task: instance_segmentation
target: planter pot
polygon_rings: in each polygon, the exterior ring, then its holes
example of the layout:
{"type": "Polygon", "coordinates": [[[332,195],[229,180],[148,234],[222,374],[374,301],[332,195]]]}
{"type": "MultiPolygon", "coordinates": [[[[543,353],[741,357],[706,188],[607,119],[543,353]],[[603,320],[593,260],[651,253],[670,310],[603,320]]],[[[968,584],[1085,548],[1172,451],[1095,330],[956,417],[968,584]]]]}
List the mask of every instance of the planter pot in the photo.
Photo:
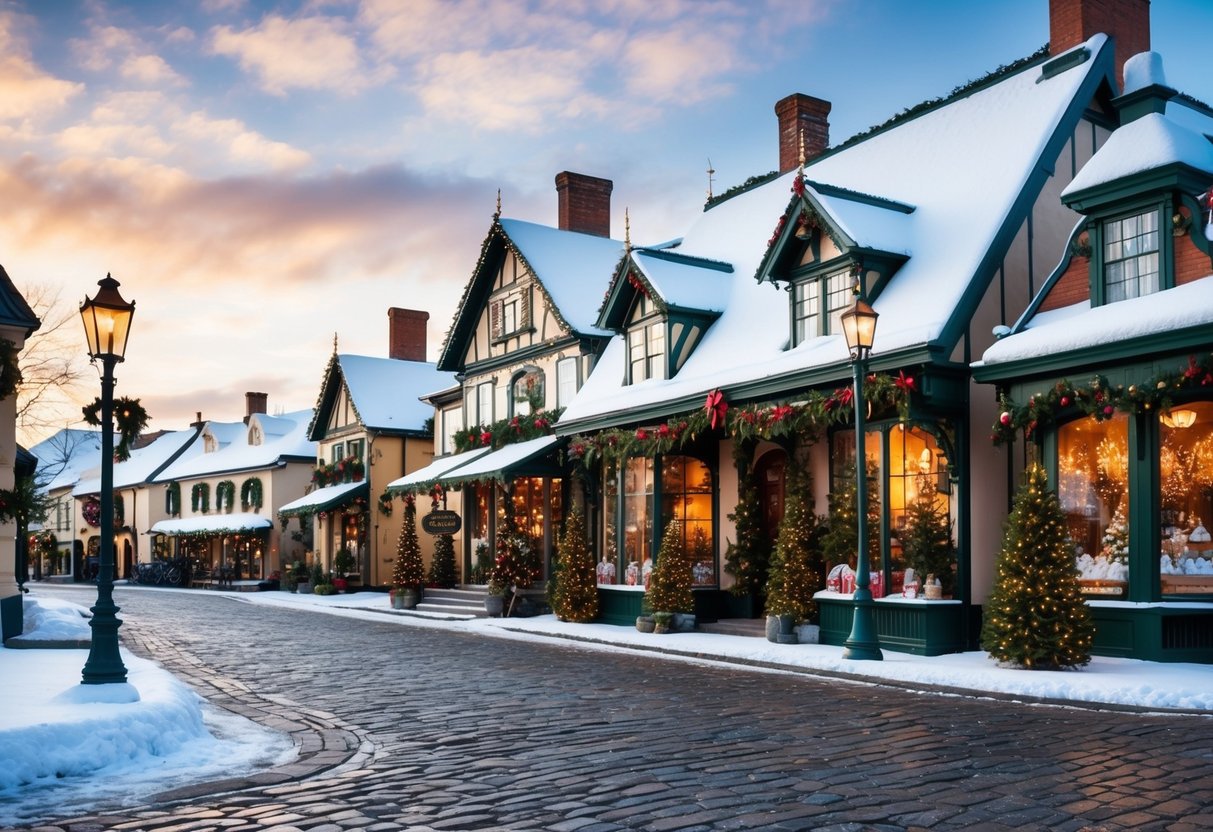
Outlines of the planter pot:
{"type": "Polygon", "coordinates": [[[403,592],[395,590],[390,591],[391,604],[392,608],[398,610],[404,610],[404,597],[403,592]]]}
{"type": "Polygon", "coordinates": [[[645,616],[639,616],[636,620],[636,629],[641,632],[652,633],[655,631],[655,622],[651,617],[645,616]]]}
{"type": "Polygon", "coordinates": [[[819,625],[809,624],[802,624],[795,627],[795,634],[800,644],[818,644],[820,640],[820,629],[819,625]]]}
{"type": "Polygon", "coordinates": [[[297,586],[297,592],[300,594],[312,594],[312,584],[308,581],[300,581],[297,586]]]}
{"type": "Polygon", "coordinates": [[[667,634],[671,632],[670,624],[659,624],[655,622],[653,626],[653,633],[658,634],[667,634]]]}
{"type": "Polygon", "coordinates": [[[693,632],[696,627],[696,618],[695,614],[681,613],[674,613],[671,628],[673,632],[693,632]]]}
{"type": "Polygon", "coordinates": [[[504,596],[487,595],[484,602],[487,614],[491,617],[500,617],[504,609],[504,596]]]}
{"type": "Polygon", "coordinates": [[[789,615],[782,615],[778,617],[779,625],[779,632],[777,638],[777,642],[781,644],[794,644],[798,643],[796,631],[797,620],[795,616],[789,615]]]}
{"type": "Polygon", "coordinates": [[[344,578],[334,578],[332,583],[336,591],[344,593],[348,591],[348,581],[344,578]]]}
{"type": "Polygon", "coordinates": [[[417,605],[420,599],[419,593],[413,589],[407,589],[402,591],[398,591],[396,597],[401,602],[401,609],[414,609],[417,605]]]}
{"type": "Polygon", "coordinates": [[[766,618],[766,625],[765,632],[767,640],[773,643],[778,643],[778,638],[780,625],[778,616],[768,615],[766,618]]]}

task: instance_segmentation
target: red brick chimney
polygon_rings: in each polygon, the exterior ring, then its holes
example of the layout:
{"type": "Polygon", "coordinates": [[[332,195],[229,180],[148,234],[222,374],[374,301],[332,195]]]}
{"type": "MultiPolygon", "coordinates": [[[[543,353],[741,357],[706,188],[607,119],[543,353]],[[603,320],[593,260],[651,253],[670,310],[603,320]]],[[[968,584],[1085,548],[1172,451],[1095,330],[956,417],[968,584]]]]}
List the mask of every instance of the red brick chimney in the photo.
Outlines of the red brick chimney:
{"type": "Polygon", "coordinates": [[[249,424],[250,418],[253,414],[265,414],[267,411],[267,402],[268,394],[261,392],[246,392],[246,415],[243,420],[245,425],[249,424]]]}
{"type": "Polygon", "coordinates": [[[1084,42],[1097,33],[1105,33],[1114,39],[1114,59],[1118,84],[1123,90],[1123,65],[1126,60],[1136,54],[1150,50],[1149,0],[1050,0],[1050,34],[1049,51],[1051,55],[1056,55],[1084,42]]]}
{"type": "Polygon", "coordinates": [[[832,107],[831,103],[808,95],[796,93],[782,99],[774,105],[779,124],[779,172],[783,173],[796,168],[799,164],[802,139],[806,161],[822,154],[829,146],[829,127],[828,116],[832,107]]]}
{"type": "Polygon", "coordinates": [[[429,312],[392,307],[388,309],[389,325],[389,359],[425,362],[427,349],[427,326],[429,312]]]}
{"type": "Polygon", "coordinates": [[[604,237],[610,237],[610,196],[614,186],[611,180],[565,171],[556,175],[555,180],[559,203],[558,228],[573,231],[604,237]]]}

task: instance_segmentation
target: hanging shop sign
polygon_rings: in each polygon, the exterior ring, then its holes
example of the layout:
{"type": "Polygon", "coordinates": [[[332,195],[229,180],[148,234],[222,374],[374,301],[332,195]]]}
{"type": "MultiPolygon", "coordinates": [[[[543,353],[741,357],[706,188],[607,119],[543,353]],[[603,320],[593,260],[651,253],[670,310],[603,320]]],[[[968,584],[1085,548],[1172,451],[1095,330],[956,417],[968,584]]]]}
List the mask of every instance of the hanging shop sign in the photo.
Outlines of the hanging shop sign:
{"type": "Polygon", "coordinates": [[[461,528],[461,519],[458,513],[448,510],[435,510],[422,517],[421,524],[424,531],[430,535],[457,534],[461,528]]]}

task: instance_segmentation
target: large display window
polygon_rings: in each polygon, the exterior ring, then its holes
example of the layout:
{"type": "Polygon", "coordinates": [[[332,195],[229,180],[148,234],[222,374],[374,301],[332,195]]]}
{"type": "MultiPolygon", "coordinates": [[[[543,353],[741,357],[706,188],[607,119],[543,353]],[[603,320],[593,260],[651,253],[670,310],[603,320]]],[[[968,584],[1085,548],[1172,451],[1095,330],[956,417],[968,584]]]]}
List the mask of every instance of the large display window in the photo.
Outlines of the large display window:
{"type": "Polygon", "coordinates": [[[1126,595],[1129,579],[1129,524],[1130,512],[1129,487],[1128,417],[1123,413],[1102,421],[1090,416],[1061,425],[1057,434],[1058,456],[1057,493],[1066,521],[1068,533],[1075,546],[1076,563],[1084,594],[1094,597],[1122,598],[1126,595]]]}
{"type": "Polygon", "coordinates": [[[1163,595],[1213,594],[1213,543],[1206,523],[1213,522],[1213,402],[1196,402],[1175,407],[1159,414],[1160,448],[1158,463],[1158,478],[1160,494],[1160,529],[1161,541],[1159,558],[1160,588],[1163,595]]]}

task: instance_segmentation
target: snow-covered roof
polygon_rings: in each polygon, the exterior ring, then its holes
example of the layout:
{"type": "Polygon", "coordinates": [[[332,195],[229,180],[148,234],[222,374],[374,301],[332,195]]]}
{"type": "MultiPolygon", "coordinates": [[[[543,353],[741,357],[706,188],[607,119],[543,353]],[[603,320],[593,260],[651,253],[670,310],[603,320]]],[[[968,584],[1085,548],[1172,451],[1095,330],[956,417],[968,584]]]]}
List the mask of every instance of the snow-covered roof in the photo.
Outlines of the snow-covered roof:
{"type": "MultiPolygon", "coordinates": [[[[132,450],[128,459],[113,466],[113,488],[130,488],[149,482],[159,469],[182,450],[196,446],[200,449],[202,442],[196,441],[198,434],[193,428],[165,433],[145,447],[132,450]]],[[[97,467],[89,471],[87,478],[82,478],[72,490],[75,497],[100,493],[100,472],[97,467]]]]}
{"type": "Polygon", "coordinates": [[[500,475],[509,476],[511,469],[538,458],[554,449],[559,441],[558,436],[543,436],[506,446],[458,467],[441,477],[441,481],[453,483],[473,481],[480,479],[496,478],[500,475]]]}
{"type": "Polygon", "coordinates": [[[243,421],[233,422],[221,422],[209,421],[204,425],[202,433],[204,437],[209,436],[213,438],[218,448],[223,448],[234,442],[242,442],[246,441],[247,428],[243,421]]]}
{"type": "Polygon", "coordinates": [[[838,227],[845,234],[858,246],[898,254],[911,254],[912,225],[909,218],[913,210],[906,210],[874,200],[862,199],[864,195],[828,187],[823,183],[809,181],[805,189],[822,207],[838,227]]]}
{"type": "Polygon", "coordinates": [[[420,396],[427,392],[449,386],[455,381],[454,373],[439,371],[434,363],[342,354],[338,356],[340,368],[355,408],[365,428],[379,430],[423,430],[427,420],[433,417],[433,407],[420,401],[420,396]]]}
{"type": "Polygon", "coordinates": [[[99,430],[64,428],[30,448],[30,452],[37,458],[36,481],[41,491],[46,493],[74,486],[83,474],[99,466],[102,438],[99,430]]]}
{"type": "Polygon", "coordinates": [[[328,505],[360,490],[366,490],[367,484],[364,480],[354,482],[344,483],[322,487],[307,494],[282,506],[278,510],[280,514],[298,513],[315,507],[328,505]]]}
{"type": "Polygon", "coordinates": [[[390,482],[386,487],[389,492],[407,492],[435,482],[443,475],[471,461],[488,453],[491,449],[487,447],[481,447],[435,459],[428,465],[390,482]]]}
{"type": "Polygon", "coordinates": [[[308,409],[273,417],[293,423],[293,427],[285,434],[265,436],[261,445],[248,445],[248,429],[243,431],[243,439],[238,439],[214,452],[195,454],[178,460],[154,478],[156,482],[168,482],[179,479],[203,477],[229,472],[235,472],[275,467],[281,462],[300,458],[315,460],[317,444],[307,439],[307,429],[312,417],[312,411],[308,409]]]}
{"type": "MultiPolygon", "coordinates": [[[[811,181],[912,206],[909,214],[822,192],[819,201],[858,240],[880,240],[880,249],[903,250],[911,254],[872,303],[880,317],[872,355],[931,345],[940,338],[973,281],[985,278],[986,258],[1006,223],[1019,221],[1010,213],[1066,117],[1077,118],[1094,88],[1110,69],[1111,55],[1106,36],[1096,35],[1083,45],[1094,57],[1046,77],[1036,63],[855,143],[815,159],[804,172],[811,181]]],[[[625,384],[623,337],[615,337],[560,420],[561,427],[576,430],[576,422],[645,407],[655,409],[687,402],[710,391],[837,365],[840,378],[849,377],[849,356],[841,334],[811,339],[790,349],[788,297],[782,289],[749,279],[734,279],[726,308],[673,379],[625,384]]],[[[789,204],[795,170],[707,209],[685,236],[677,252],[731,263],[737,276],[753,276],[767,251],[767,241],[789,204]]]]}
{"type": "MultiPolygon", "coordinates": [[[[260,427],[263,436],[285,436],[295,428],[295,421],[278,416],[272,416],[262,413],[254,413],[249,416],[249,423],[247,427],[252,427],[253,423],[260,427]]],[[[243,423],[235,423],[238,425],[243,423]]]]}
{"type": "MultiPolygon", "coordinates": [[[[1203,171],[1213,173],[1213,143],[1204,136],[1159,113],[1150,113],[1118,128],[1062,192],[1063,197],[1100,185],[1120,180],[1133,174],[1156,169],[1172,163],[1182,163],[1203,171]]],[[[1206,129],[1213,131],[1213,119],[1206,129]]]]}
{"type": "Polygon", "coordinates": [[[150,532],[164,534],[171,536],[198,533],[237,532],[269,528],[273,525],[270,519],[254,513],[232,513],[228,514],[210,514],[186,518],[162,520],[153,525],[150,532]]]}
{"type": "Polygon", "coordinates": [[[1103,346],[1146,336],[1193,327],[1213,325],[1213,275],[1148,295],[1091,308],[1087,302],[1037,314],[1023,331],[1007,336],[990,346],[976,366],[989,366],[1103,346]]]}
{"type": "Polygon", "coordinates": [[[624,252],[624,243],[609,238],[559,229],[519,220],[502,218],[499,222],[504,232],[529,264],[556,306],[560,314],[576,332],[587,334],[609,334],[595,325],[597,301],[607,290],[613,272],[624,252]]]}
{"type": "Polygon", "coordinates": [[[655,253],[644,249],[635,249],[632,253],[632,260],[660,297],[666,304],[675,307],[713,312],[722,312],[726,306],[730,291],[730,283],[735,277],[731,265],[674,256],[665,256],[660,252],[655,253]]]}

